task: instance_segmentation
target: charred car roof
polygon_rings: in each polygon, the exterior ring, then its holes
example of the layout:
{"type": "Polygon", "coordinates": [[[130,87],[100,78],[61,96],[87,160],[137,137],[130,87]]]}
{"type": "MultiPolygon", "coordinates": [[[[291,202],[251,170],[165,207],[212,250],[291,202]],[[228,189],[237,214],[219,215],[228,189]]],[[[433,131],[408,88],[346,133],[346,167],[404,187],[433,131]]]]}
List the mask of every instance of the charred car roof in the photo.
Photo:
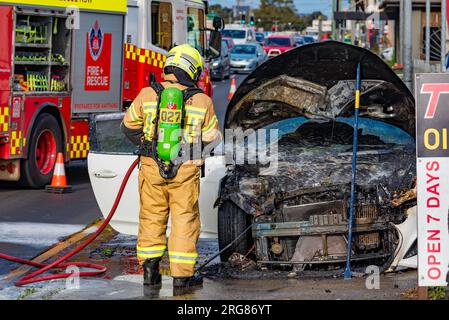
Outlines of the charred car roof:
{"type": "Polygon", "coordinates": [[[351,117],[354,105],[356,68],[359,61],[361,64],[361,73],[362,83],[360,116],[381,120],[399,127],[413,136],[415,135],[415,109],[413,95],[388,65],[372,52],[362,48],[335,41],[326,41],[299,47],[269,60],[263,64],[247,77],[239,87],[229,104],[225,120],[225,128],[231,128],[256,129],[287,118],[302,116],[320,121],[327,121],[340,117],[351,117]]]}

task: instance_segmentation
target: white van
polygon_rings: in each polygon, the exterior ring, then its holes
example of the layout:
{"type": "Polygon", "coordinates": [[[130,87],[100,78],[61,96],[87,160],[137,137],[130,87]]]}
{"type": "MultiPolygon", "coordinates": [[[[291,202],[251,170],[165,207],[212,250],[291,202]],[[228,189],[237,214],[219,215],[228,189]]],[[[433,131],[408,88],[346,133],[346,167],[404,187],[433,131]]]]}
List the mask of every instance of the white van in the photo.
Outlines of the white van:
{"type": "Polygon", "coordinates": [[[222,35],[222,37],[225,37],[232,38],[235,44],[244,44],[248,42],[255,42],[256,40],[255,34],[253,29],[240,26],[235,27],[231,26],[226,26],[226,29],[225,29],[221,31],[222,35]]]}

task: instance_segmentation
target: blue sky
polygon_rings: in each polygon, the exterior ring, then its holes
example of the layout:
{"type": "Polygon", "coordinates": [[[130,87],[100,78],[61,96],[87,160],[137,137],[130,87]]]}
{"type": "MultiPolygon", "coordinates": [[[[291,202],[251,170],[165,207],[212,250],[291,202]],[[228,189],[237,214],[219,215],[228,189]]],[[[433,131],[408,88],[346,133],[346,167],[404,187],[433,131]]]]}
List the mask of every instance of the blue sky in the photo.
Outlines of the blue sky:
{"type": "MultiPolygon", "coordinates": [[[[331,16],[332,6],[332,0],[294,0],[297,9],[299,13],[310,13],[314,11],[321,11],[329,17],[331,16]]],[[[236,4],[236,0],[210,0],[210,4],[220,4],[224,6],[231,7],[236,4]]],[[[259,0],[243,0],[243,4],[247,5],[251,5],[253,7],[257,7],[259,3],[259,0]]]]}

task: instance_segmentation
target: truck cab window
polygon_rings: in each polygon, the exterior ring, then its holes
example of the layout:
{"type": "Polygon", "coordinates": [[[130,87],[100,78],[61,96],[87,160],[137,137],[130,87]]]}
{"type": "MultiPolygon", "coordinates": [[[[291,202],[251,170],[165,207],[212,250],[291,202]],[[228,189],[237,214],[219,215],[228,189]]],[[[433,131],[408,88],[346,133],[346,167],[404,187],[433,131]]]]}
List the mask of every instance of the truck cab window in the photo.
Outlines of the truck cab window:
{"type": "Polygon", "coordinates": [[[151,9],[151,40],[152,44],[157,46],[165,50],[169,50],[172,46],[172,7],[170,3],[158,2],[152,2],[151,9]]]}
{"type": "Polygon", "coordinates": [[[194,8],[188,8],[187,25],[187,32],[188,30],[187,38],[187,42],[194,47],[200,52],[203,57],[205,53],[204,50],[204,38],[205,40],[204,33],[205,33],[204,28],[204,12],[202,9],[194,8]]]}

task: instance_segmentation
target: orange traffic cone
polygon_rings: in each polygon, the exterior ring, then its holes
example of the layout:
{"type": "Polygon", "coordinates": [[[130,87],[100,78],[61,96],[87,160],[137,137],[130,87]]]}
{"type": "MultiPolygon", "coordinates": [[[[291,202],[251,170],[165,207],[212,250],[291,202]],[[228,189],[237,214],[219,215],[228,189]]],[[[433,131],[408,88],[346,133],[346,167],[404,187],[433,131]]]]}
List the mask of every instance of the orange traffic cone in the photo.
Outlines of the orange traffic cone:
{"type": "Polygon", "coordinates": [[[61,152],[57,154],[57,158],[51,183],[51,185],[46,186],[45,190],[48,192],[53,193],[59,193],[59,194],[72,192],[72,186],[67,185],[66,174],[65,176],[64,160],[63,155],[61,152]]]}
{"type": "Polygon", "coordinates": [[[233,97],[235,92],[236,92],[236,81],[235,77],[232,77],[231,79],[231,83],[230,90],[228,95],[228,99],[229,101],[232,100],[233,97]]]}

